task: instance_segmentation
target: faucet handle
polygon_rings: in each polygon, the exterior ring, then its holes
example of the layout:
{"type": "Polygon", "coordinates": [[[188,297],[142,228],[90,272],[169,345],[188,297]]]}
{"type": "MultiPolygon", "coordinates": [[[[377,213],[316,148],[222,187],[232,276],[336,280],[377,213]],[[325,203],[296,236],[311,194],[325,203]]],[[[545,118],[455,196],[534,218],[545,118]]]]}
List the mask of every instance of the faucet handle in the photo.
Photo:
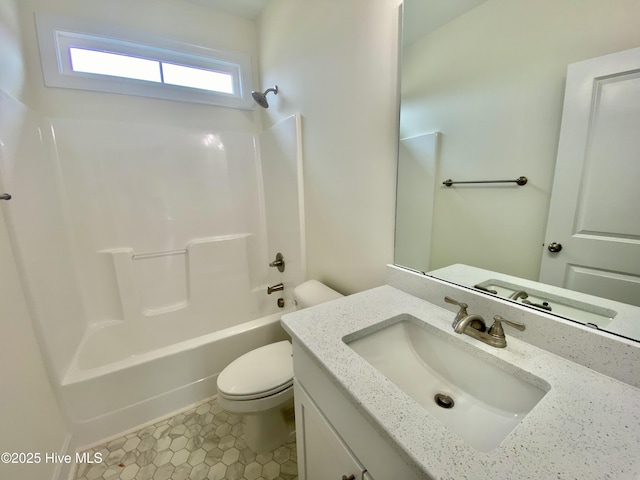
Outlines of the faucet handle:
{"type": "Polygon", "coordinates": [[[465,317],[469,315],[467,311],[468,306],[466,303],[460,302],[448,296],[445,296],[444,300],[448,303],[459,306],[461,308],[456,315],[455,319],[453,321],[452,325],[454,329],[458,326],[459,322],[465,317]]]}
{"type": "Polygon", "coordinates": [[[493,336],[504,337],[504,331],[502,325],[503,322],[521,331],[524,331],[526,327],[523,323],[508,320],[504,318],[499,315],[494,315],[494,324],[489,328],[488,334],[493,336]]]}
{"type": "Polygon", "coordinates": [[[445,296],[444,299],[446,303],[448,303],[459,306],[461,309],[462,310],[464,309],[465,311],[468,307],[468,304],[462,302],[458,302],[458,301],[448,296],[445,296]]]}

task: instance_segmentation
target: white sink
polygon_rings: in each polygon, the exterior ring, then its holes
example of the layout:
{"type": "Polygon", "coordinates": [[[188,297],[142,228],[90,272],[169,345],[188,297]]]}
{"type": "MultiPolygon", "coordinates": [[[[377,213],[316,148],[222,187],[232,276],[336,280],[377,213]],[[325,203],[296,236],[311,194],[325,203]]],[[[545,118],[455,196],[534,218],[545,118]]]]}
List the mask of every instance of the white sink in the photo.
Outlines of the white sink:
{"type": "Polygon", "coordinates": [[[406,314],[383,322],[376,328],[347,335],[343,340],[351,348],[448,428],[477,450],[488,453],[496,448],[551,388],[548,383],[501,360],[493,357],[460,339],[447,334],[406,314]],[[449,399],[453,399],[453,406],[449,408],[449,399]]]}

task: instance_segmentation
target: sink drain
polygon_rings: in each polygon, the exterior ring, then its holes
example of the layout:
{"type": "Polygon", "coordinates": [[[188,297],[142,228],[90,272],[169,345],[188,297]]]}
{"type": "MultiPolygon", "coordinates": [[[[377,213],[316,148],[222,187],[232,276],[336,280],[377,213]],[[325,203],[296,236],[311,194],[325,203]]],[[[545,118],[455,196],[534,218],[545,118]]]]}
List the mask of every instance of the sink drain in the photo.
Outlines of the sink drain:
{"type": "Polygon", "coordinates": [[[453,407],[454,405],[454,401],[451,397],[447,395],[442,393],[439,393],[435,395],[434,399],[437,405],[442,408],[449,409],[453,407]]]}

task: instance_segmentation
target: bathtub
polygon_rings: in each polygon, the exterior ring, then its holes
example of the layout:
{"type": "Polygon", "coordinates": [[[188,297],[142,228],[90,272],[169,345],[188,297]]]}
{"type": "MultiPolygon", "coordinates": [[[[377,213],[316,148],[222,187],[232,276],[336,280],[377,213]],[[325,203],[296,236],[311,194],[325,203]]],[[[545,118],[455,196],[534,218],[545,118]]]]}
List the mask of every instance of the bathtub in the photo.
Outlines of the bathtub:
{"type": "Polygon", "coordinates": [[[61,393],[67,416],[72,425],[73,434],[78,445],[89,445],[170,414],[216,394],[216,378],[224,367],[243,353],[263,345],[289,338],[280,325],[280,317],[296,308],[291,307],[263,317],[189,339],[181,339],[179,324],[175,332],[162,330],[164,337],[171,336],[174,342],[157,349],[157,344],[168,343],[133,324],[116,323],[105,325],[87,332],[62,382],[61,393]]]}

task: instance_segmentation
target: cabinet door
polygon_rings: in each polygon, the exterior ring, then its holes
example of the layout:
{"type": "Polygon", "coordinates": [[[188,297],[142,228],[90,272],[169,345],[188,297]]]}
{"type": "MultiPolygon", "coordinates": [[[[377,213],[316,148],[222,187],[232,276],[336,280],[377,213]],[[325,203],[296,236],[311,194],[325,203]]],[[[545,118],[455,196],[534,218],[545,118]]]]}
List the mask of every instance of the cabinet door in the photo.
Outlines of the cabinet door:
{"type": "Polygon", "coordinates": [[[294,388],[296,416],[296,429],[299,475],[300,480],[340,480],[352,476],[356,480],[363,480],[364,469],[313,402],[304,389],[294,380],[294,388]]]}

